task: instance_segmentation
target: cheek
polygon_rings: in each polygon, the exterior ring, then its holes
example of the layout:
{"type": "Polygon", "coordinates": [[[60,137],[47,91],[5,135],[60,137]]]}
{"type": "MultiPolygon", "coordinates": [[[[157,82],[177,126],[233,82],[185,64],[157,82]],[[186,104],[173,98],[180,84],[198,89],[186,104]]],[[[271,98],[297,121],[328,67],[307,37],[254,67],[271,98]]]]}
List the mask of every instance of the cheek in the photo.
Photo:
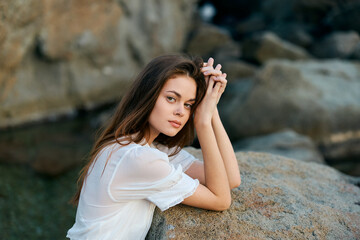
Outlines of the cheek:
{"type": "Polygon", "coordinates": [[[190,120],[191,116],[191,115],[192,114],[190,110],[187,114],[187,122],[190,120]]]}
{"type": "Polygon", "coordinates": [[[163,116],[166,111],[166,107],[167,107],[165,102],[161,99],[158,99],[151,113],[151,116],[152,114],[153,118],[157,118],[163,116]]]}

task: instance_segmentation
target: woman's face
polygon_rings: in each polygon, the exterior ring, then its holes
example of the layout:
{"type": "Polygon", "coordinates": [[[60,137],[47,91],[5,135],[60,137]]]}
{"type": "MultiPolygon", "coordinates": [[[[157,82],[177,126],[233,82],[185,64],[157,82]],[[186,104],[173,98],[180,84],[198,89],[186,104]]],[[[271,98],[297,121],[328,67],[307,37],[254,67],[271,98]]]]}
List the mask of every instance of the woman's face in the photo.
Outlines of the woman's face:
{"type": "Polygon", "coordinates": [[[161,133],[162,133],[168,136],[174,136],[184,127],[190,116],[192,106],[195,102],[196,94],[196,83],[194,79],[185,75],[177,75],[167,81],[163,87],[149,118],[150,134],[150,143],[161,133]]]}

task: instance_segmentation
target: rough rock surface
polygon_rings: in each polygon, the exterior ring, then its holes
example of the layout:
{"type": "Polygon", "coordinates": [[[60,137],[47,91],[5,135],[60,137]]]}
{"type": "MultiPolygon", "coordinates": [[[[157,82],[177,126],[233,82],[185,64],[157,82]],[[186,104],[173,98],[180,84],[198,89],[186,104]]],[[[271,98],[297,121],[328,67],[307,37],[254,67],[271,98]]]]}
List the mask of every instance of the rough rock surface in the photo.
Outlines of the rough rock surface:
{"type": "Polygon", "coordinates": [[[136,0],[132,1],[112,0],[101,1],[65,0],[43,1],[30,0],[25,2],[18,0],[5,0],[0,3],[0,78],[0,127],[12,126],[31,121],[69,113],[81,108],[87,109],[100,104],[118,99],[123,93],[138,70],[153,57],[166,52],[176,52],[182,49],[191,22],[196,0],[167,1],[163,0],[157,1],[153,0],[147,1],[136,0]]]}
{"type": "MultiPolygon", "coordinates": [[[[311,137],[316,144],[325,143],[324,150],[326,152],[327,145],[340,145],[349,140],[357,140],[360,135],[356,133],[360,130],[360,86],[360,62],[354,62],[334,60],[330,61],[298,61],[272,60],[266,64],[257,77],[257,80],[246,85],[242,82],[236,83],[229,92],[230,97],[225,96],[224,100],[219,108],[230,136],[234,140],[247,137],[266,134],[288,128],[292,129],[301,134],[311,137]],[[238,91],[236,84],[240,86],[243,91],[238,91]],[[336,142],[332,139],[336,135],[342,135],[336,138],[336,142]]],[[[359,149],[359,145],[350,147],[359,149]]],[[[348,153],[352,151],[348,149],[348,153]]]]}
{"type": "Polygon", "coordinates": [[[266,135],[253,137],[238,141],[233,144],[235,151],[246,151],[265,152],[286,157],[307,162],[311,162],[324,163],[324,160],[320,152],[312,141],[309,137],[298,134],[290,129],[266,135]]]}
{"type": "Polygon", "coordinates": [[[271,32],[266,32],[261,34],[257,34],[251,37],[244,41],[242,48],[243,57],[246,59],[259,62],[260,63],[264,63],[269,60],[274,58],[279,59],[287,59],[291,60],[304,59],[309,59],[310,55],[302,48],[291,43],[281,39],[275,34],[271,32]]]}
{"type": "MultiPolygon", "coordinates": [[[[237,153],[242,177],[242,185],[232,191],[233,202],[231,208],[222,212],[208,211],[182,205],[175,206],[164,212],[156,210],[154,216],[152,225],[147,237],[148,240],[157,239],[259,239],[358,239],[360,235],[360,188],[347,180],[348,178],[332,168],[314,163],[307,163],[270,154],[248,152],[250,153],[237,153]]],[[[197,150],[197,156],[200,157],[200,150],[197,150]]]]}

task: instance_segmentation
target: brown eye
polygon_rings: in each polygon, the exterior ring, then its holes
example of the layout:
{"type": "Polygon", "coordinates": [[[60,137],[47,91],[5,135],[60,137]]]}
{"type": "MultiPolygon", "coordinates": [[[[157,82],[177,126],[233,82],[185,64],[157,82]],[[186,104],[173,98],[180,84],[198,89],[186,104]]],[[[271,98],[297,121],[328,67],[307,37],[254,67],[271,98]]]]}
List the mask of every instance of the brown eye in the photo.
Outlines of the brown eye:
{"type": "Polygon", "coordinates": [[[192,104],[185,104],[185,106],[187,109],[191,109],[192,108],[192,104]]]}
{"type": "Polygon", "coordinates": [[[168,96],[167,99],[169,102],[174,102],[175,100],[175,98],[168,96]]]}

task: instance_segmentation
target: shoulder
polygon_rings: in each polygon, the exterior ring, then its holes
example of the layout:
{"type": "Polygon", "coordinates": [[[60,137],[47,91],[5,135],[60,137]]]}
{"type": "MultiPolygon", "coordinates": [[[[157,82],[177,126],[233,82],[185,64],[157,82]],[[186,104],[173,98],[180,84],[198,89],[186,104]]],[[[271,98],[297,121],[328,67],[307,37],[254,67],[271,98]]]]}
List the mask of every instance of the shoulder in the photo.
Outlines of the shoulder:
{"type": "Polygon", "coordinates": [[[122,169],[126,171],[124,174],[130,177],[134,177],[137,179],[144,179],[147,181],[153,181],[158,180],[165,177],[171,173],[172,169],[171,165],[170,165],[168,156],[164,153],[156,149],[152,148],[147,145],[143,146],[138,144],[130,144],[124,148],[125,151],[121,163],[122,169]]]}
{"type": "Polygon", "coordinates": [[[136,162],[139,161],[144,164],[144,163],[156,161],[161,161],[169,162],[168,155],[165,153],[155,148],[153,148],[148,145],[144,145],[133,143],[130,144],[122,147],[122,151],[125,151],[122,153],[126,154],[126,159],[129,160],[136,162]]]}

